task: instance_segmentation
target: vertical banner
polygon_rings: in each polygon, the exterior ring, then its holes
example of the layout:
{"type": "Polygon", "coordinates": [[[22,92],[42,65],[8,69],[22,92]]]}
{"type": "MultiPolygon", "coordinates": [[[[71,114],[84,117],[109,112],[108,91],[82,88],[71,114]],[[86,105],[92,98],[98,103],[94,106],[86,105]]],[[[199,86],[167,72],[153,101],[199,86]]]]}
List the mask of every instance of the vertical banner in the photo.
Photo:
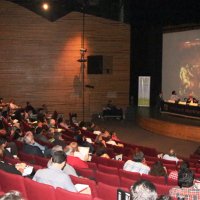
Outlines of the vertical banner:
{"type": "Polygon", "coordinates": [[[139,76],[138,79],[138,106],[140,106],[149,107],[150,105],[150,76],[139,76]]]}

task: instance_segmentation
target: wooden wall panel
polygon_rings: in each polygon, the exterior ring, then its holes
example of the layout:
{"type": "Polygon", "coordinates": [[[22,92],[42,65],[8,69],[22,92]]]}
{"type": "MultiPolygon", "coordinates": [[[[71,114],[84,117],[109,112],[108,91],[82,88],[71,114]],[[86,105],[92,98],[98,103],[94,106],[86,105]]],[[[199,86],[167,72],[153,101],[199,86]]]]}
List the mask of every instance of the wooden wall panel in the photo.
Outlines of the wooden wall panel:
{"type": "MultiPolygon", "coordinates": [[[[82,29],[82,14],[77,12],[73,12],[54,22],[50,22],[30,11],[13,3],[2,0],[0,3],[0,86],[0,94],[7,102],[10,98],[14,98],[18,104],[25,105],[25,101],[30,101],[34,106],[39,107],[45,102],[51,111],[55,110],[66,115],[70,112],[77,112],[80,120],[82,119],[82,70],[81,65],[77,61],[80,57],[80,53],[82,29]]],[[[129,91],[130,45],[130,29],[129,25],[88,15],[86,15],[85,22],[85,46],[88,50],[86,56],[91,55],[113,56],[113,69],[112,74],[90,75],[87,74],[86,63],[85,72],[85,84],[93,85],[94,89],[85,88],[85,111],[87,120],[93,114],[101,111],[103,106],[107,103],[108,99],[112,99],[115,104],[125,109],[128,105],[129,91]]]]}
{"type": "Polygon", "coordinates": [[[140,126],[144,129],[157,134],[163,135],[180,139],[198,142],[200,142],[200,128],[197,126],[193,126],[180,124],[164,121],[156,119],[143,117],[139,117],[138,122],[139,126],[140,126]]]}

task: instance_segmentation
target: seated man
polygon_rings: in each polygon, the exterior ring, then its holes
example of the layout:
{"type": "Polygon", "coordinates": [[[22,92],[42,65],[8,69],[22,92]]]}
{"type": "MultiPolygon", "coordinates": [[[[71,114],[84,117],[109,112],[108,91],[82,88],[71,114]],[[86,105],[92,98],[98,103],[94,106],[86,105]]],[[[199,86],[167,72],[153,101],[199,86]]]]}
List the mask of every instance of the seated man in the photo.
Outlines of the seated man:
{"type": "Polygon", "coordinates": [[[196,199],[196,200],[200,199],[200,189],[198,185],[199,184],[193,184],[194,178],[194,173],[189,169],[185,169],[187,170],[180,171],[178,175],[178,186],[176,186],[171,189],[170,188],[169,194],[171,197],[181,199],[194,199],[192,200],[196,199]]]}
{"type": "Polygon", "coordinates": [[[178,162],[179,160],[176,156],[176,154],[174,150],[175,149],[170,149],[169,153],[168,154],[164,154],[162,158],[162,159],[171,161],[175,161],[178,162]]]}
{"type": "Polygon", "coordinates": [[[177,94],[175,90],[171,92],[173,93],[172,94],[170,98],[171,101],[175,101],[175,102],[180,100],[180,99],[177,94]]]}
{"type": "Polygon", "coordinates": [[[33,178],[35,181],[46,184],[51,185],[56,188],[59,187],[67,190],[73,192],[77,192],[77,191],[69,176],[61,170],[65,167],[66,161],[66,156],[64,152],[62,151],[56,151],[58,152],[54,152],[52,156],[52,161],[51,165],[47,168],[45,169],[41,169],[37,171],[33,178]]]}
{"type": "MultiPolygon", "coordinates": [[[[67,163],[66,162],[65,168],[64,166],[63,170],[66,174],[71,175],[77,177],[78,177],[78,176],[75,169],[70,165],[67,163]]],[[[63,150],[62,146],[57,145],[55,146],[51,149],[51,152],[52,156],[55,152],[59,151],[63,151],[63,150]]],[[[47,165],[49,167],[52,163],[52,159],[50,159],[47,165]]]]}
{"type": "Polygon", "coordinates": [[[84,161],[79,158],[74,156],[74,152],[73,148],[69,145],[64,148],[64,152],[65,152],[67,156],[67,160],[66,160],[68,164],[74,167],[75,168],[89,168],[87,162],[84,161]]]}
{"type": "Polygon", "coordinates": [[[28,154],[31,154],[41,156],[49,156],[50,152],[50,150],[45,147],[41,145],[36,142],[35,142],[33,134],[31,131],[30,131],[26,132],[26,133],[24,137],[24,143],[25,143],[23,147],[23,151],[28,154]]]}
{"type": "Polygon", "coordinates": [[[137,172],[141,174],[148,174],[150,170],[150,167],[146,165],[146,163],[143,152],[139,151],[138,152],[137,151],[133,157],[133,160],[130,160],[126,161],[126,162],[123,167],[123,170],[133,172],[137,172]]]}
{"type": "Polygon", "coordinates": [[[156,200],[158,196],[156,190],[156,186],[155,188],[154,184],[147,180],[140,180],[136,182],[135,183],[131,188],[130,191],[131,195],[131,199],[134,200],[156,200]]]}

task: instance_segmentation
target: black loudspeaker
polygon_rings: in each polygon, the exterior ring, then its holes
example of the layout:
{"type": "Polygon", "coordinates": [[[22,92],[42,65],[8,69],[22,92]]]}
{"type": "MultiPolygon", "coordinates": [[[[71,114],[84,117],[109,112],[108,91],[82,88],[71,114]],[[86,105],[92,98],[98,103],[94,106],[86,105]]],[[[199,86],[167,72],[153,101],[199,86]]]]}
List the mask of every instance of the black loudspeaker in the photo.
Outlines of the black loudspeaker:
{"type": "Polygon", "coordinates": [[[101,55],[91,55],[93,56],[88,56],[87,59],[87,73],[90,74],[103,74],[103,56],[101,55]]]}

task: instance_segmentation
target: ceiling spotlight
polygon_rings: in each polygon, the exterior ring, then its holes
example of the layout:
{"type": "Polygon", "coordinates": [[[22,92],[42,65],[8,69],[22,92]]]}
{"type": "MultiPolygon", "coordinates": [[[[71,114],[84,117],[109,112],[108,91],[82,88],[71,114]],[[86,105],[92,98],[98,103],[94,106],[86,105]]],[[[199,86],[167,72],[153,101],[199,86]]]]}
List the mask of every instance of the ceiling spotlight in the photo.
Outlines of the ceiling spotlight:
{"type": "Polygon", "coordinates": [[[42,7],[45,11],[49,9],[49,4],[48,3],[44,3],[43,2],[42,7]]]}

